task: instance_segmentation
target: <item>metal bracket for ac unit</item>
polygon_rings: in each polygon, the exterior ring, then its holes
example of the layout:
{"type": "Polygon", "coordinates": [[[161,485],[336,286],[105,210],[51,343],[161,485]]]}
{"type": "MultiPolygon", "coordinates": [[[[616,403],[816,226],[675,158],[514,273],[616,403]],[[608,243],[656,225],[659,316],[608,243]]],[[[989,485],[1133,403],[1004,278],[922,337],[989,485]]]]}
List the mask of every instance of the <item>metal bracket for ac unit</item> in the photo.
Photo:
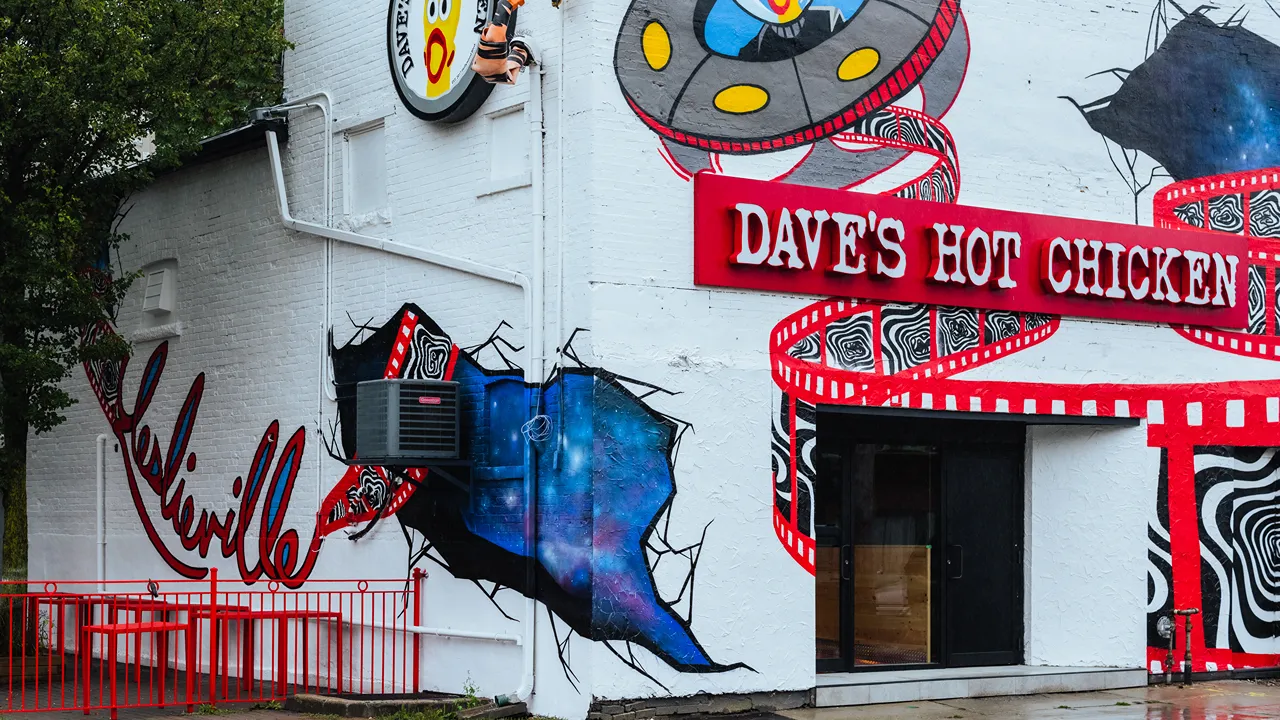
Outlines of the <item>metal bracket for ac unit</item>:
{"type": "MultiPolygon", "coordinates": [[[[445,480],[462,490],[469,493],[471,489],[470,485],[464,482],[444,468],[447,467],[471,467],[473,462],[464,460],[456,461],[434,461],[413,466],[413,468],[420,468],[439,475],[445,480]]],[[[422,483],[413,479],[408,473],[409,467],[387,466],[390,471],[397,472],[407,482],[418,488],[422,488],[422,483]]],[[[352,461],[348,464],[362,464],[357,461],[352,461]]]]}
{"type": "MultiPolygon", "coordinates": [[[[437,473],[446,480],[466,492],[470,493],[470,485],[460,480],[446,469],[444,465],[440,464],[433,464],[425,466],[428,471],[437,473]]],[[[471,462],[458,462],[456,466],[469,466],[471,462]]]]}

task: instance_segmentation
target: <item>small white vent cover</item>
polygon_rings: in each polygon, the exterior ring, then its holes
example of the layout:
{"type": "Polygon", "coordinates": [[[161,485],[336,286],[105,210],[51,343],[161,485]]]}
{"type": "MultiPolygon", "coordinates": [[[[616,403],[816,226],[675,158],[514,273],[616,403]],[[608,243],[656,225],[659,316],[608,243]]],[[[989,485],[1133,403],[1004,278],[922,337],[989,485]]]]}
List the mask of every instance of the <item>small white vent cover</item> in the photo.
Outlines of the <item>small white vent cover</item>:
{"type": "Polygon", "coordinates": [[[143,304],[143,311],[157,315],[173,312],[175,305],[175,289],[176,273],[171,267],[147,272],[143,304]]]}

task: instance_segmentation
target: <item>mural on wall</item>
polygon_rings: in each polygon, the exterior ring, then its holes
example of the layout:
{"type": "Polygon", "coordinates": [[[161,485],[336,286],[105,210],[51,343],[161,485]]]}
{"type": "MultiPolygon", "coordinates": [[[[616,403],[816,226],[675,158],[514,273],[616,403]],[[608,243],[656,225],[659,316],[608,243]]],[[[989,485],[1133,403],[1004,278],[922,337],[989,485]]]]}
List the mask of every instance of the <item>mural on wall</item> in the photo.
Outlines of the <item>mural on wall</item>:
{"type": "Polygon", "coordinates": [[[1117,69],[1106,71],[1122,81],[1113,94],[1078,106],[1091,128],[1128,152],[1139,151],[1156,162],[1167,175],[1178,181],[1270,167],[1280,166],[1280,143],[1275,142],[1280,125],[1273,113],[1280,104],[1280,47],[1243,26],[1247,13],[1239,11],[1220,23],[1212,20],[1207,5],[1188,13],[1175,4],[1162,0],[1152,13],[1146,59],[1131,70],[1117,69]]]}
{"type": "MultiPolygon", "coordinates": [[[[1215,331],[1175,326],[1174,331],[1195,344],[1246,357],[1278,359],[1276,301],[1280,286],[1275,257],[1280,235],[1280,145],[1275,144],[1280,123],[1280,46],[1247,28],[1244,7],[1218,21],[1213,6],[1198,6],[1189,12],[1174,2],[1162,0],[1152,10],[1143,61],[1134,68],[1105,71],[1121,82],[1113,94],[1077,106],[1090,128],[1102,136],[1109,158],[1134,195],[1135,205],[1160,176],[1174,181],[1154,191],[1153,220],[1160,227],[1207,229],[1251,236],[1248,327],[1242,331],[1215,331]]],[[[1181,447],[1163,446],[1155,513],[1149,529],[1148,655],[1155,673],[1173,626],[1167,614],[1174,608],[1197,607],[1202,611],[1200,627],[1193,625],[1193,645],[1207,670],[1280,665],[1280,606],[1273,587],[1280,565],[1270,530],[1280,514],[1273,458],[1280,436],[1275,427],[1278,399],[1266,399],[1268,423],[1237,434],[1234,444],[1213,436],[1214,424],[1202,418],[1203,432],[1189,431],[1181,447]]],[[[1259,395],[1276,392],[1270,383],[1250,383],[1243,392],[1259,395]]],[[[1241,427],[1241,419],[1227,414],[1227,426],[1241,427]]]]}
{"type": "MultiPolygon", "coordinates": [[[[813,573],[817,404],[861,404],[947,410],[1135,417],[1147,419],[1150,444],[1164,453],[1148,577],[1151,672],[1160,672],[1172,603],[1205,611],[1193,640],[1198,669],[1280,665],[1280,611],[1272,587],[1280,562],[1271,542],[1274,470],[1266,446],[1280,444],[1280,381],[1084,385],[965,379],[964,373],[1041,344],[1059,334],[1058,317],[833,298],[784,317],[770,335],[771,370],[775,384],[771,445],[773,524],[780,543],[799,565],[813,573]]],[[[968,55],[968,33],[958,7],[937,3],[914,24],[890,3],[776,3],[635,0],[622,22],[614,65],[623,94],[638,117],[660,137],[662,155],[680,176],[711,172],[953,202],[960,186],[955,146],[940,121],[961,88],[968,55]],[[903,29],[924,28],[919,38],[903,29]]],[[[1077,106],[1090,127],[1104,136],[1112,161],[1137,199],[1164,175],[1178,181],[1156,193],[1153,216],[1160,226],[1205,228],[1251,235],[1248,331],[1222,332],[1181,326],[1168,329],[1200,347],[1255,358],[1280,359],[1280,267],[1280,232],[1280,171],[1260,170],[1280,163],[1274,147],[1275,45],[1242,27],[1240,16],[1213,23],[1204,9],[1188,14],[1163,1],[1153,14],[1147,61],[1133,71],[1111,70],[1122,86],[1110,97],[1077,106]]]]}
{"type": "MultiPolygon", "coordinates": [[[[161,448],[162,433],[146,422],[146,414],[161,383],[169,345],[163,341],[151,354],[141,374],[131,409],[126,409],[123,392],[129,360],[85,362],[84,369],[101,408],[120,447],[130,495],[147,538],[168,566],[185,579],[201,579],[208,575],[209,567],[194,565],[178,557],[162,537],[152,513],[169,524],[183,550],[207,558],[213,545],[223,558],[236,558],[239,575],[247,585],[262,579],[277,581],[289,588],[299,588],[312,573],[322,540],[316,527],[306,549],[302,549],[300,532],[283,526],[305,448],[305,430],[300,426],[284,441],[279,422],[274,420],[262,435],[246,475],[235,477],[231,484],[231,494],[239,503],[219,515],[219,508],[198,508],[194,494],[186,493],[187,478],[198,470],[198,455],[189,449],[198,425],[197,420],[206,382],[203,372],[193,380],[168,436],[167,445],[161,448]],[[249,537],[260,499],[263,507],[257,517],[256,542],[249,537]]],[[[88,329],[91,334],[116,332],[106,323],[88,329]]]]}
{"type": "Polygon", "coordinates": [[[660,137],[662,157],[681,178],[704,171],[948,202],[959,192],[960,176],[955,143],[941,121],[960,91],[968,62],[970,38],[957,0],[929,0],[909,5],[879,0],[634,0],[623,19],[615,47],[614,69],[623,94],[635,114],[660,137]]]}
{"type": "MultiPolygon", "coordinates": [[[[394,512],[410,545],[410,566],[424,559],[436,562],[456,578],[473,581],[501,611],[497,593],[505,587],[542,602],[553,617],[579,636],[604,644],[625,664],[655,681],[633,648],[641,647],[681,672],[722,672],[746,666],[716,662],[703,648],[691,629],[695,575],[703,541],[680,547],[669,544],[671,506],[675,496],[674,463],[685,424],[655,410],[644,401],[662,389],[577,362],[570,343],[565,353],[575,366],[557,368],[549,380],[531,387],[502,351],[510,348],[497,333],[479,347],[462,351],[422,309],[408,303],[383,326],[362,328],[353,340],[331,351],[339,398],[338,453],[351,458],[355,444],[354,382],[386,377],[458,381],[465,467],[403,470],[352,465],[325,500],[321,515],[321,535],[364,525],[351,537],[359,537],[381,518],[394,512]],[[525,468],[527,450],[536,473],[536,579],[527,575],[525,468]],[[506,367],[486,369],[477,357],[489,349],[506,367]],[[530,407],[537,402],[538,416],[530,423],[530,407]]],[[[569,636],[556,635],[566,676],[577,685],[567,653],[569,636]]]]}

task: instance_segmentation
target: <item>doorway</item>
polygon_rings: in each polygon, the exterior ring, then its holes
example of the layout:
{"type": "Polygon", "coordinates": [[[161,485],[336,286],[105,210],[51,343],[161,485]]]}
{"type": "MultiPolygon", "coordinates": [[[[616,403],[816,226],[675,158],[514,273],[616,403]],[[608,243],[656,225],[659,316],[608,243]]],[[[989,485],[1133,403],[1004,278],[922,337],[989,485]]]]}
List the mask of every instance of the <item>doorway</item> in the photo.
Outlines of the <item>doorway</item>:
{"type": "Polygon", "coordinates": [[[819,672],[844,672],[857,670],[1012,665],[1022,662],[1023,619],[1022,596],[1023,476],[1025,426],[1019,423],[871,415],[820,409],[817,424],[815,532],[817,591],[817,662],[819,672]]]}

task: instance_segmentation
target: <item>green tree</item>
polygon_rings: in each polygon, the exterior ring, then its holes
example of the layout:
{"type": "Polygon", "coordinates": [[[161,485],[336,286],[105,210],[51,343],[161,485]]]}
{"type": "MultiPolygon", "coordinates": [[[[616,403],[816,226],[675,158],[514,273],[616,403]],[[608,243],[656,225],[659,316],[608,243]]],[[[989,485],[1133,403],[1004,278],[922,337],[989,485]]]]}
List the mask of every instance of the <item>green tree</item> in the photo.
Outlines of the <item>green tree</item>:
{"type": "Polygon", "coordinates": [[[114,250],[125,238],[118,231],[128,197],[151,181],[156,172],[176,166],[206,138],[245,121],[251,107],[275,104],[281,96],[280,60],[285,48],[282,0],[0,0],[0,490],[3,494],[4,555],[0,567],[10,572],[26,567],[26,451],[29,432],[46,432],[64,420],[62,413],[73,401],[63,383],[80,362],[128,353],[127,343],[115,336],[86,341],[83,329],[109,317],[132,276],[117,269],[114,283],[103,282],[114,250]]]}

